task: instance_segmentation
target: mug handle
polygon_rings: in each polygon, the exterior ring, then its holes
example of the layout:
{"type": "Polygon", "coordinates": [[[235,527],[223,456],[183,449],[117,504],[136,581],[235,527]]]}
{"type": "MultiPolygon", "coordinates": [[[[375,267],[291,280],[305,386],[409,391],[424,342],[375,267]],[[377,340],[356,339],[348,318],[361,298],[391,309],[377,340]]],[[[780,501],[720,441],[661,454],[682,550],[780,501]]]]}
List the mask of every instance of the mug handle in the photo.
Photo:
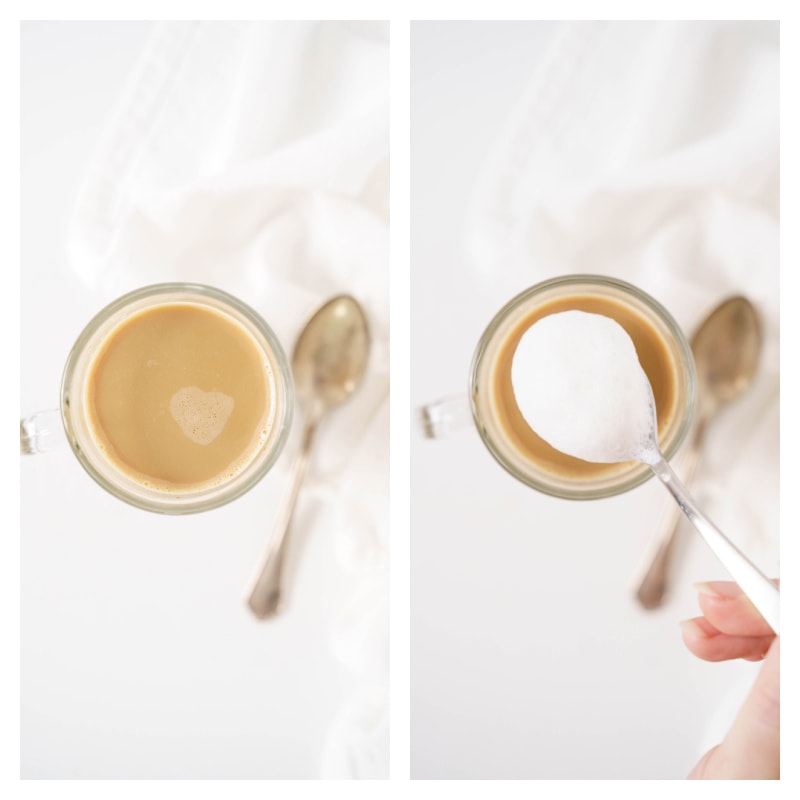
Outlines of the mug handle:
{"type": "Polygon", "coordinates": [[[471,407],[466,395],[454,395],[423,406],[419,409],[419,418],[424,433],[427,438],[442,438],[470,426],[474,425],[471,407]]]}
{"type": "Polygon", "coordinates": [[[38,412],[20,420],[20,454],[33,455],[50,451],[60,447],[67,441],[62,422],[60,411],[56,408],[38,412]]]}

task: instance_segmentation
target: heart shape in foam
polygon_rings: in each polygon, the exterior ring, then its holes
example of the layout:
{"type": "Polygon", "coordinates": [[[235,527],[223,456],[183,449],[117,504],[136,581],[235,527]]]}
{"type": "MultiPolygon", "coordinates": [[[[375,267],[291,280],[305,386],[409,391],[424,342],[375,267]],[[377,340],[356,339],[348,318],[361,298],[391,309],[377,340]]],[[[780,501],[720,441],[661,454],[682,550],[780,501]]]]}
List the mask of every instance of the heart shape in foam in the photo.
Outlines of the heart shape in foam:
{"type": "Polygon", "coordinates": [[[208,445],[216,439],[224,428],[234,408],[234,398],[217,391],[206,392],[197,387],[189,386],[179,390],[171,397],[169,406],[171,414],[185,436],[197,444],[208,445]]]}

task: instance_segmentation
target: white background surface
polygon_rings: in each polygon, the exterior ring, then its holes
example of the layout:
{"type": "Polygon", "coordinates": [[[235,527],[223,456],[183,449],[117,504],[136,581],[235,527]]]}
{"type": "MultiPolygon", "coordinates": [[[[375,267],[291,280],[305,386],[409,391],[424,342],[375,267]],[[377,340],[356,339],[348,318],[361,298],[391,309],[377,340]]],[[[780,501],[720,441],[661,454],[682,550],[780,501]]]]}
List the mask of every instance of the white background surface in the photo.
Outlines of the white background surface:
{"type": "MultiPolygon", "coordinates": [[[[316,777],[327,732],[343,702],[352,694],[354,680],[334,661],[327,638],[331,620],[340,608],[349,583],[334,564],[332,538],[310,537],[296,549],[303,551],[286,615],[269,625],[255,621],[244,606],[245,592],[272,526],[274,510],[287,487],[270,475],[244,498],[220,510],[184,518],[159,517],[124,505],[98,489],[66,448],[21,462],[21,777],[26,778],[227,778],[316,777]]],[[[23,413],[56,407],[61,370],[72,343],[89,317],[110,299],[89,293],[69,269],[63,247],[78,185],[110,113],[151,29],[148,23],[24,23],[21,41],[22,148],[21,403],[23,413]]],[[[298,527],[319,509],[310,501],[298,508],[298,527]]],[[[280,460],[286,462],[297,443],[294,436],[280,460]]]]}
{"type": "MultiPolygon", "coordinates": [[[[692,657],[682,644],[677,622],[697,614],[693,582],[727,577],[697,537],[688,540],[672,600],[657,613],[640,610],[632,597],[635,578],[647,555],[656,523],[671,501],[653,480],[623,496],[596,502],[567,502],[537,494],[509,477],[494,461],[473,429],[441,442],[426,441],[415,427],[411,447],[411,771],[414,778],[683,778],[706,748],[718,740],[757,667],[743,663],[707,664],[692,657]]],[[[508,298],[472,267],[465,249],[465,214],[483,162],[555,30],[555,23],[448,23],[413,23],[411,104],[412,400],[415,407],[465,389],[472,352],[484,327],[508,298]]]]}

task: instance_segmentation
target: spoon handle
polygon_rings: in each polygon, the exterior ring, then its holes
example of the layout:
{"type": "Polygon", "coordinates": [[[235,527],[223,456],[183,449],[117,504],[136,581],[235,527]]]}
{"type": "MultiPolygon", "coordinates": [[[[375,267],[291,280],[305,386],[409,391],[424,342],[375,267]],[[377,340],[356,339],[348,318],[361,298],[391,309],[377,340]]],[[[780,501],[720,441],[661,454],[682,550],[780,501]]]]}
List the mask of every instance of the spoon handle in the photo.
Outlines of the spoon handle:
{"type": "Polygon", "coordinates": [[[266,552],[262,560],[262,566],[250,592],[247,603],[254,615],[260,619],[267,619],[276,615],[281,609],[282,587],[282,571],[289,529],[302,483],[306,474],[316,423],[310,421],[305,428],[302,447],[293,464],[290,481],[290,490],[278,516],[273,536],[269,540],[266,552]]]}
{"type": "Polygon", "coordinates": [[[776,634],[779,634],[779,614],[780,596],[778,588],[751,563],[746,557],[697,507],[689,493],[667,462],[661,457],[648,465],[659,479],[663,482],[689,520],[776,634]]]}
{"type": "MultiPolygon", "coordinates": [[[[661,607],[669,591],[676,547],[682,527],[682,519],[679,507],[671,505],[660,526],[656,539],[656,550],[649,557],[649,563],[640,580],[635,596],[643,608],[650,610],[661,607]]],[[[681,467],[684,485],[691,483],[699,463],[702,446],[702,433],[698,430],[690,449],[678,466],[681,467]]]]}

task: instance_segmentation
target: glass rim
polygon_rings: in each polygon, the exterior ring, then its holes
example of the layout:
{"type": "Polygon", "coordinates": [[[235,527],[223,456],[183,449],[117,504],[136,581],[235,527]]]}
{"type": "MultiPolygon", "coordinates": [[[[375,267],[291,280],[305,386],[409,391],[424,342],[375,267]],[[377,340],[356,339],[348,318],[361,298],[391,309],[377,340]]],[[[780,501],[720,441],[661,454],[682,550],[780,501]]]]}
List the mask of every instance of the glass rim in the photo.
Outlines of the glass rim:
{"type": "Polygon", "coordinates": [[[664,459],[670,460],[680,448],[692,426],[696,407],[696,376],[693,356],[688,340],[671,313],[657,300],[640,288],[624,280],[604,275],[585,273],[577,273],[546,279],[525,289],[513,297],[494,315],[482,334],[474,351],[469,374],[468,395],[474,423],[484,444],[495,459],[507,472],[526,485],[548,495],[562,499],[579,500],[603,499],[621,494],[642,484],[654,475],[645,465],[637,465],[626,478],[617,484],[596,488],[559,486],[549,485],[523,472],[507,459],[505,454],[492,438],[480,418],[478,380],[483,358],[498,329],[511,313],[535,295],[558,287],[585,284],[604,287],[632,295],[654,313],[672,334],[686,378],[686,401],[680,422],[672,438],[663,450],[664,459]]]}
{"type": "MultiPolygon", "coordinates": [[[[93,480],[109,493],[131,505],[151,512],[175,515],[202,512],[224,505],[238,498],[254,487],[274,465],[285,445],[289,435],[294,411],[294,386],[289,362],[277,336],[260,314],[237,297],[210,285],[188,282],[164,282],[141,287],[123,294],[106,305],[92,317],[79,334],[68,354],[62,374],[59,398],[59,408],[66,437],[72,451],[83,468],[93,480]],[[84,451],[75,430],[70,410],[72,382],[75,369],[87,347],[104,324],[116,314],[140,301],[161,296],[187,294],[186,301],[191,302],[192,296],[207,299],[228,307],[248,321],[264,339],[271,353],[270,363],[274,369],[276,389],[281,393],[281,410],[275,420],[276,433],[266,457],[251,470],[249,468],[257,458],[257,455],[229,480],[181,493],[160,492],[155,489],[149,497],[139,496],[112,481],[97,469],[84,451]]],[[[176,297],[175,302],[182,302],[182,298],[176,297]]]]}

